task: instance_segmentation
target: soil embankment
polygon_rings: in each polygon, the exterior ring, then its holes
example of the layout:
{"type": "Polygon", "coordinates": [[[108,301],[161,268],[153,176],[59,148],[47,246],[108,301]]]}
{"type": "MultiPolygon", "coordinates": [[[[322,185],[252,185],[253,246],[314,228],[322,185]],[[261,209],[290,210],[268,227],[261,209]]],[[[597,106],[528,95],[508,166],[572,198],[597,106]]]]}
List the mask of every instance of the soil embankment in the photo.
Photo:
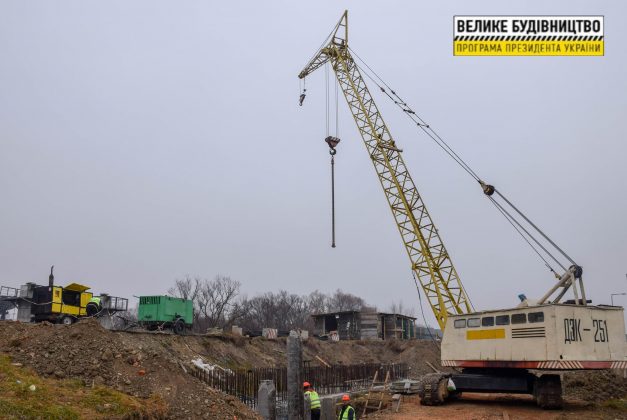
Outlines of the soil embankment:
{"type": "MultiPolygon", "coordinates": [[[[24,369],[31,369],[46,380],[59,381],[79,381],[84,387],[106,387],[142,401],[162,401],[167,418],[184,418],[257,419],[257,415],[235,398],[210,388],[186,372],[194,359],[202,358],[203,362],[231,369],[249,369],[261,367],[286,366],[286,343],[284,338],[273,340],[226,335],[220,336],[176,336],[171,334],[114,332],[103,329],[97,321],[84,320],[71,326],[47,324],[25,324],[9,321],[0,321],[0,355],[8,355],[11,362],[24,369]]],[[[304,359],[314,365],[323,364],[320,359],[329,364],[392,363],[406,363],[409,367],[410,376],[416,378],[432,371],[428,364],[440,369],[438,345],[431,341],[357,341],[328,342],[312,338],[303,344],[304,359]]],[[[581,372],[564,374],[563,382],[565,394],[568,398],[595,403],[601,408],[606,400],[617,401],[627,396],[627,381],[613,372],[581,372]]],[[[103,412],[103,418],[115,418],[109,413],[103,412]]]]}
{"type": "MultiPolygon", "coordinates": [[[[177,336],[172,334],[116,332],[104,329],[95,320],[84,320],[70,326],[48,324],[30,324],[8,321],[0,321],[0,353],[10,356],[11,362],[31,369],[46,380],[77,380],[87,387],[105,386],[139,399],[155,398],[165,403],[168,418],[235,418],[239,419],[258,418],[255,414],[235,398],[210,388],[186,372],[194,359],[202,358],[204,362],[231,369],[249,369],[259,367],[286,366],[286,339],[268,340],[260,337],[252,338],[227,335],[219,336],[177,336]]],[[[320,359],[331,364],[389,363],[408,363],[410,374],[417,377],[430,371],[425,360],[438,367],[439,350],[434,342],[377,342],[367,341],[325,342],[311,337],[304,345],[304,359],[314,365],[321,365],[320,359]]]]}
{"type": "MultiPolygon", "coordinates": [[[[144,340],[138,335],[111,332],[102,328],[98,322],[87,320],[70,326],[54,325],[46,323],[36,324],[23,324],[15,322],[0,322],[0,352],[10,355],[11,362],[33,370],[45,379],[68,380],[80,380],[85,387],[105,386],[143,400],[153,399],[164,402],[167,418],[257,419],[259,417],[235,398],[210,388],[184,371],[183,367],[189,362],[167,344],[173,337],[162,340],[144,340]]],[[[102,418],[116,418],[113,414],[103,411],[102,418]]]]}

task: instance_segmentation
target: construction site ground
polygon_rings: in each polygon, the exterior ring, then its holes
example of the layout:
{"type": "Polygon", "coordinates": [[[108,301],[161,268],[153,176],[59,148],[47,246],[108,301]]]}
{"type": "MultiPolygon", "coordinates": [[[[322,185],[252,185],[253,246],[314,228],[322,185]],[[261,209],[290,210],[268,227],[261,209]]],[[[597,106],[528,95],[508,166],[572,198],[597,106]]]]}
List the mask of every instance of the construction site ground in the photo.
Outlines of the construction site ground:
{"type": "MultiPolygon", "coordinates": [[[[25,404],[12,410],[25,409],[36,402],[35,395],[46,401],[45,391],[52,391],[56,382],[63,389],[81,389],[64,403],[62,398],[54,402],[76,411],[76,418],[107,418],[177,418],[256,419],[257,415],[235,398],[208,387],[188,373],[192,360],[200,357],[205,362],[229,369],[286,366],[286,344],[284,338],[273,340],[226,335],[222,336],[176,336],[171,334],[115,332],[105,330],[95,320],[84,320],[73,325],[27,324],[0,320],[0,357],[5,357],[0,376],[3,385],[11,381],[11,388],[0,394],[0,407],[6,401],[25,404]],[[103,396],[88,411],[79,394],[84,394],[85,401],[94,401],[95,396],[103,396]],[[29,381],[37,384],[35,391],[28,391],[29,381]]],[[[464,395],[462,400],[440,407],[421,407],[415,397],[405,398],[399,413],[387,411],[376,414],[376,418],[457,418],[480,419],[503,418],[542,419],[565,418],[576,415],[582,418],[627,418],[627,412],[624,398],[627,394],[627,383],[623,377],[611,372],[565,374],[564,381],[567,404],[563,411],[543,411],[536,408],[531,399],[525,396],[479,395],[464,395]]],[[[305,360],[317,365],[320,359],[330,364],[389,363],[408,363],[411,376],[417,378],[432,371],[427,362],[439,369],[439,351],[436,343],[429,341],[360,341],[328,342],[310,338],[303,346],[305,360]]],[[[30,418],[23,412],[0,412],[0,418],[30,418]]]]}
{"type": "Polygon", "coordinates": [[[405,396],[398,411],[391,408],[369,415],[368,418],[382,420],[414,420],[419,419],[448,420],[511,420],[561,420],[578,418],[582,420],[609,419],[627,419],[627,400],[611,400],[598,404],[571,397],[567,397],[563,410],[544,410],[538,407],[531,396],[508,394],[477,394],[467,393],[459,400],[439,406],[421,406],[417,396],[405,396]]]}

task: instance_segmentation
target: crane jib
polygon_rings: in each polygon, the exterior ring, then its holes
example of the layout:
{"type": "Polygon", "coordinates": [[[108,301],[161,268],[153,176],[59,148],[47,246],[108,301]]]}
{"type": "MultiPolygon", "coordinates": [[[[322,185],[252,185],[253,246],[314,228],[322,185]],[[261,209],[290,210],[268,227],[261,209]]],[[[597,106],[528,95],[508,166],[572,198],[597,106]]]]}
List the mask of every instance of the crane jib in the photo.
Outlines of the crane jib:
{"type": "Polygon", "coordinates": [[[449,314],[459,314],[471,312],[471,306],[461,282],[437,229],[427,210],[401,155],[402,150],[397,146],[374,101],[359,70],[348,49],[347,36],[348,32],[347,15],[346,11],[329,38],[329,42],[318,51],[299,75],[302,79],[326,63],[330,62],[374,167],[393,215],[411,264],[412,269],[422,288],[437,319],[439,326],[443,329],[449,314]]]}

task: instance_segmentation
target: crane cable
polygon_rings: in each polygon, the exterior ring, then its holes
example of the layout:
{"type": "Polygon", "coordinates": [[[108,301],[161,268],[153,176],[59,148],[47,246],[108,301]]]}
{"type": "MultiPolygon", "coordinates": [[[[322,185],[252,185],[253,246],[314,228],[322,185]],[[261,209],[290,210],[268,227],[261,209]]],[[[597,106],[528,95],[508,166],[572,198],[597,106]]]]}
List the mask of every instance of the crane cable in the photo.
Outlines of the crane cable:
{"type": "Polygon", "coordinates": [[[349,47],[350,52],[362,63],[365,68],[354,62],[355,66],[360,70],[398,107],[424,132],[463,169],[482,186],[486,194],[497,209],[520,235],[523,239],[542,260],[551,272],[557,277],[559,276],[536,247],[528,239],[525,234],[565,271],[566,269],[553,254],[544,247],[535,236],[522,226],[520,222],[491,196],[494,192],[504,201],[564,257],[573,265],[577,265],[571,257],[567,254],[499,191],[495,188],[484,183],[476,173],[452,148],[449,144],[445,141],[419,116],[413,110],[357,53],[349,47]]]}
{"type": "Polygon", "coordinates": [[[306,90],[307,92],[306,85],[306,77],[302,79],[299,79],[299,93],[300,91],[299,100],[299,106],[302,106],[304,102],[306,95],[306,90]]]}
{"type": "Polygon", "coordinates": [[[329,137],[329,78],[328,61],[325,65],[325,137],[329,137]]]}
{"type": "Polygon", "coordinates": [[[406,102],[402,100],[390,86],[384,81],[378,75],[368,64],[355,53],[353,49],[349,47],[351,52],[378,80],[389,89],[385,90],[369,73],[356,63],[355,64],[359,69],[363,71],[370,80],[377,85],[382,92],[393,102],[403,110],[414,123],[420,128],[440,147],[455,161],[471,176],[476,180],[480,181],[479,177],[472,169],[427,123],[412,110],[406,102]],[[393,94],[397,99],[392,96],[393,94]]]}
{"type": "Polygon", "coordinates": [[[426,318],[423,307],[423,304],[421,296],[420,288],[418,284],[418,281],[413,270],[411,271],[418,295],[420,309],[422,316],[423,322],[432,341],[435,344],[437,351],[441,351],[441,347],[437,340],[432,336],[431,328],[428,324],[426,318]]]}
{"type": "Polygon", "coordinates": [[[339,83],[336,79],[335,88],[335,120],[336,118],[335,125],[335,137],[339,138],[339,114],[338,97],[339,87],[339,83]]]}

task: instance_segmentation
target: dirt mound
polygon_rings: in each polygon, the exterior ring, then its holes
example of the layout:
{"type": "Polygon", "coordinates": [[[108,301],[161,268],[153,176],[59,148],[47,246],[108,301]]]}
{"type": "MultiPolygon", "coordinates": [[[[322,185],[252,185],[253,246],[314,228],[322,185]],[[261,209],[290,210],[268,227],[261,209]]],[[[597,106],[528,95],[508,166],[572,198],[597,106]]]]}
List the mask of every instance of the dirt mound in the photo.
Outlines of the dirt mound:
{"type": "Polygon", "coordinates": [[[334,364],[386,363],[406,363],[409,368],[409,376],[416,378],[434,371],[428,366],[427,362],[440,369],[440,352],[437,344],[432,341],[426,340],[399,341],[395,340],[389,341],[356,341],[322,342],[314,339],[307,342],[304,347],[304,358],[317,362],[315,356],[321,357],[329,363],[334,364]]]}
{"type": "MultiPolygon", "coordinates": [[[[417,340],[407,341],[322,341],[315,338],[311,338],[303,344],[303,359],[313,365],[322,365],[321,359],[331,365],[346,365],[368,363],[407,363],[412,376],[418,376],[432,371],[425,362],[428,362],[439,368],[439,349],[434,342],[417,340]]],[[[207,362],[233,369],[243,369],[286,366],[286,338],[270,340],[259,337],[252,338],[228,336],[218,337],[192,337],[150,336],[142,335],[141,340],[147,345],[155,340],[166,340],[171,349],[178,354],[185,354],[187,358],[202,356],[207,362]]]]}
{"type": "Polygon", "coordinates": [[[627,395],[627,380],[617,372],[607,371],[588,371],[586,372],[570,372],[564,374],[563,383],[563,390],[566,395],[587,401],[594,402],[598,402],[613,399],[625,398],[627,395]]]}
{"type": "Polygon", "coordinates": [[[255,419],[259,417],[236,399],[208,387],[184,371],[181,359],[166,345],[156,343],[146,346],[137,343],[132,336],[106,331],[95,320],[84,320],[71,326],[55,325],[44,323],[34,325],[14,322],[0,322],[0,351],[9,354],[13,361],[33,368],[36,372],[45,377],[80,379],[85,386],[106,385],[130,395],[142,398],[159,397],[168,405],[168,418],[220,418],[255,419]]]}

